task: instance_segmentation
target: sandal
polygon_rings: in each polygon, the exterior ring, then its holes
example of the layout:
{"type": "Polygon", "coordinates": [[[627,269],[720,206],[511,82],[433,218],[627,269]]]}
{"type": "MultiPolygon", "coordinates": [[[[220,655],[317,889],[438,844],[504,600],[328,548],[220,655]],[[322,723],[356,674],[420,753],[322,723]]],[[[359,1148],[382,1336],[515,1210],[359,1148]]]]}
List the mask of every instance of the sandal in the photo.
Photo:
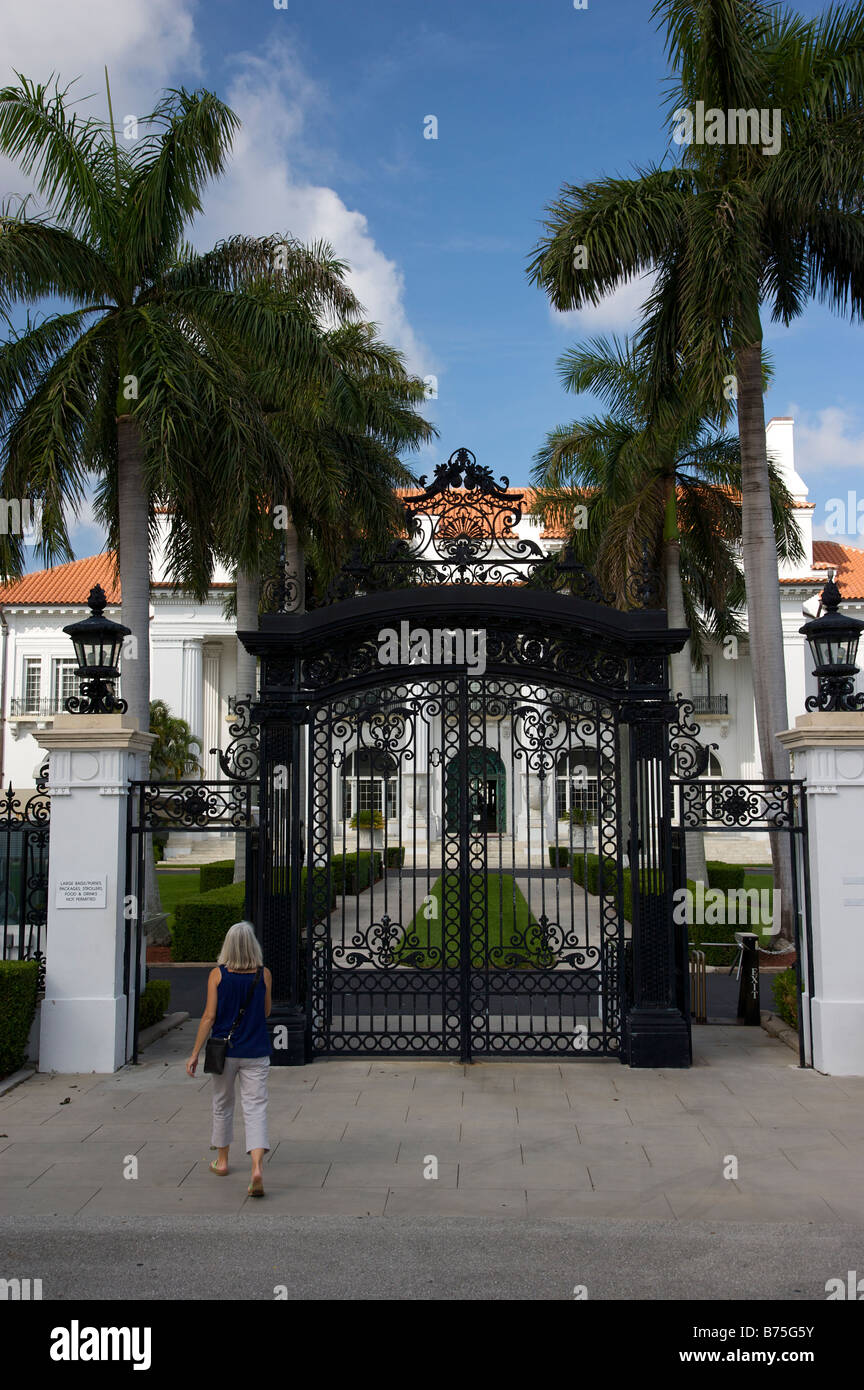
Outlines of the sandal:
{"type": "Polygon", "coordinates": [[[217,1176],[227,1176],[229,1171],[228,1169],[224,1170],[220,1170],[215,1166],[218,1160],[212,1160],[209,1165],[209,1168],[212,1173],[217,1176]]]}
{"type": "Polygon", "coordinates": [[[247,1189],[247,1192],[250,1197],[259,1198],[264,1197],[263,1180],[259,1180],[259,1183],[250,1183],[247,1189]]]}

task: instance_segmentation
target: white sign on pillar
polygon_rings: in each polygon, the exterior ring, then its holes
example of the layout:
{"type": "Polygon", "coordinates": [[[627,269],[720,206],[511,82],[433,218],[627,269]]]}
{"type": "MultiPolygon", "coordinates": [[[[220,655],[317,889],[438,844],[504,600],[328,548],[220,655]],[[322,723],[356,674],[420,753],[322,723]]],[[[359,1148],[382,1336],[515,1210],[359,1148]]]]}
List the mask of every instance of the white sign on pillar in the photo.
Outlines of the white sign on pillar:
{"type": "Polygon", "coordinates": [[[802,1000],[805,1013],[811,1015],[813,1067],[829,1075],[864,1075],[864,858],[861,847],[861,828],[864,823],[864,712],[827,712],[799,716],[795,728],[777,736],[792,756],[795,777],[806,779],[812,919],[814,996],[802,1000]]]}
{"type": "Polygon", "coordinates": [[[40,743],[48,750],[51,815],[45,996],[41,1012],[39,1070],[71,1073],[114,1072],[126,1062],[128,988],[132,982],[124,979],[127,923],[124,913],[128,781],[143,777],[154,735],[139,731],[138,721],[123,715],[64,715],[55,716],[52,729],[40,734],[40,743]]]}

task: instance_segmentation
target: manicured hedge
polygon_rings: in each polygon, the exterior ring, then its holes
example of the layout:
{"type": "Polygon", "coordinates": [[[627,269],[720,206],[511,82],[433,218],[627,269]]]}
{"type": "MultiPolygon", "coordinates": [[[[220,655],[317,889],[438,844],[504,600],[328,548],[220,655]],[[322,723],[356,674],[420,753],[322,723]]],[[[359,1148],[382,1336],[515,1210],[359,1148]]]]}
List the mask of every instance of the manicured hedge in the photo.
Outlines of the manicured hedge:
{"type": "MultiPolygon", "coordinates": [[[[600,868],[601,860],[598,854],[590,853],[586,854],[574,852],[573,861],[573,876],[575,881],[586,888],[589,893],[600,896],[600,868]]],[[[614,861],[605,858],[603,862],[607,883],[607,890],[614,889],[617,879],[617,869],[614,861]]]]}
{"type": "MultiPolygon", "coordinates": [[[[191,899],[179,902],[175,909],[172,945],[172,958],[174,962],[195,961],[215,961],[220,951],[225,934],[230,926],[244,918],[245,898],[245,884],[239,883],[226,885],[191,899]]],[[[307,868],[301,870],[301,913],[305,922],[308,879],[307,868]]],[[[335,888],[331,884],[330,908],[335,907],[335,888]]],[[[316,874],[326,876],[326,869],[317,869],[316,874]]]]}
{"type": "Polygon", "coordinates": [[[17,1070],[25,1060],[27,1039],[34,1019],[37,998],[38,964],[34,961],[0,961],[0,1076],[5,1076],[17,1070]]]}
{"type": "Polygon", "coordinates": [[[232,884],[235,866],[233,859],[203,864],[200,869],[200,893],[205,893],[232,884]]]}
{"type": "Polygon", "coordinates": [[[777,973],[771,983],[772,992],[778,1014],[791,1028],[798,1029],[798,990],[795,967],[777,973]]]}
{"type": "Polygon", "coordinates": [[[383,859],[381,851],[360,851],[336,856],[330,863],[334,893],[346,896],[352,896],[370,886],[370,881],[377,881],[381,878],[383,870],[383,859]]]}
{"type": "Polygon", "coordinates": [[[386,847],[384,852],[385,856],[385,863],[388,868],[394,868],[404,866],[405,856],[405,846],[400,846],[391,845],[386,847]]]}
{"type": "Polygon", "coordinates": [[[565,867],[569,865],[570,859],[570,852],[569,848],[561,846],[549,846],[548,850],[551,867],[565,867]]]}
{"type": "Polygon", "coordinates": [[[169,980],[155,979],[148,982],[140,997],[139,1006],[139,1028],[144,1029],[161,1020],[164,1016],[167,1010],[170,998],[171,986],[169,980]]]}
{"type": "Polygon", "coordinates": [[[733,864],[720,861],[706,861],[709,887],[723,890],[740,888],[744,887],[745,877],[753,874],[754,869],[763,867],[770,868],[770,865],[761,866],[746,864],[733,864]]]}
{"type": "Polygon", "coordinates": [[[175,909],[172,936],[172,961],[177,962],[196,961],[211,962],[217,959],[227,928],[244,918],[245,884],[230,884],[178,903],[175,909]]]}

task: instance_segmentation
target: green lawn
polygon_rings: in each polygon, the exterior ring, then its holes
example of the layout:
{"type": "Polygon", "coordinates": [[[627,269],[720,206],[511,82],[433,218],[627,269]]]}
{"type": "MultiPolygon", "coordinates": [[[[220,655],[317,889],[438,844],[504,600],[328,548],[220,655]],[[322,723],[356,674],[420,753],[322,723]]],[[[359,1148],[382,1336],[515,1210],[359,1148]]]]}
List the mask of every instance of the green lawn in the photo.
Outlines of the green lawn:
{"type": "MultiPolygon", "coordinates": [[[[554,955],[543,943],[541,930],[512,875],[472,873],[469,891],[472,897],[477,894],[485,912],[486,926],[485,941],[472,943],[472,968],[550,968],[555,962],[554,955]]],[[[444,875],[436,880],[430,895],[434,903],[433,915],[427,919],[423,907],[414,918],[395,952],[396,963],[427,969],[441,967],[444,917],[444,875]]],[[[458,893],[447,900],[446,909],[448,916],[448,947],[446,965],[451,968],[460,964],[459,943],[451,939],[457,934],[460,906],[458,893]]],[[[458,888],[458,874],[448,874],[446,878],[458,888]]]]}
{"type": "Polygon", "coordinates": [[[173,911],[178,902],[199,896],[200,892],[200,869],[183,871],[161,870],[157,869],[157,881],[163,910],[169,913],[167,926],[173,930],[173,911]]]}

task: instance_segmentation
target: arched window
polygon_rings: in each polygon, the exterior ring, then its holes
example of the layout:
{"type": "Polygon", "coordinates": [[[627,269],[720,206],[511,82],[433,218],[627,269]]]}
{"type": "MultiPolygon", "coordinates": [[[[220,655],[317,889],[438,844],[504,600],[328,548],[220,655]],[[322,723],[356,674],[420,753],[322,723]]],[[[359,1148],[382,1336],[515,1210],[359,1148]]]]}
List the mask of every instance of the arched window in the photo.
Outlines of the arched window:
{"type": "Polygon", "coordinates": [[[397,817],[397,765],[395,759],[388,754],[366,750],[352,753],[345,761],[342,776],[342,818],[349,821],[358,811],[372,810],[380,813],[388,819],[397,817]]]}
{"type": "Polygon", "coordinates": [[[559,757],[556,772],[556,812],[559,820],[569,820],[582,824],[596,824],[598,805],[598,764],[596,748],[578,747],[562,753],[559,757]]]}

